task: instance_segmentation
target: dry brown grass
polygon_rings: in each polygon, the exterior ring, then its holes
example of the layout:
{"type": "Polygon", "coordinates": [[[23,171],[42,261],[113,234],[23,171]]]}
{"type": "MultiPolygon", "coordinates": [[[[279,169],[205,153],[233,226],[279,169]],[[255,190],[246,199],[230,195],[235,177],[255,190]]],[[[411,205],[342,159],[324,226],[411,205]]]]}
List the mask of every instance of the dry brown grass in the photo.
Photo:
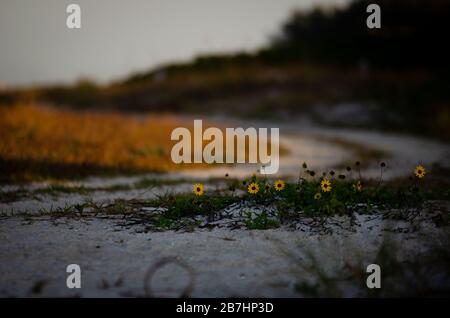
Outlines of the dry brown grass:
{"type": "MultiPolygon", "coordinates": [[[[171,131],[177,127],[186,127],[192,131],[193,121],[169,115],[155,114],[138,114],[134,115],[115,112],[93,112],[51,108],[28,103],[11,106],[0,106],[0,182],[33,181],[47,179],[69,179],[97,175],[108,175],[120,173],[163,172],[191,167],[195,165],[204,167],[208,164],[188,164],[178,165],[173,163],[170,156],[171,150],[176,141],[171,141],[171,131]]],[[[286,154],[286,149],[281,145],[279,154],[286,154]]],[[[204,129],[211,126],[211,123],[203,122],[204,129]]],[[[246,155],[248,156],[248,147],[246,142],[246,155]]],[[[267,145],[270,152],[271,145],[267,145]]]]}
{"type": "Polygon", "coordinates": [[[0,179],[4,181],[19,180],[33,180],[51,177],[70,177],[112,172],[162,171],[177,169],[170,159],[170,150],[173,145],[170,140],[171,131],[176,127],[190,125],[168,115],[143,115],[137,116],[125,115],[113,112],[104,113],[78,112],[67,110],[58,110],[40,107],[33,105],[17,105],[10,107],[0,107],[0,164],[1,170],[0,179]]]}

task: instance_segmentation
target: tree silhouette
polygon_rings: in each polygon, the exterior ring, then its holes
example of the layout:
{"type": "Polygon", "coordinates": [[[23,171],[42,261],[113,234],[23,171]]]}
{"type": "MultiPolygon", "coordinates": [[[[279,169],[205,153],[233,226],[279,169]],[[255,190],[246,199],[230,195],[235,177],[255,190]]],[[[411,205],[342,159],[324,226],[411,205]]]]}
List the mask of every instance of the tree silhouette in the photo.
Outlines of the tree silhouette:
{"type": "Polygon", "coordinates": [[[447,42],[447,24],[450,19],[450,1],[444,0],[430,0],[426,1],[412,0],[380,0],[374,1],[358,0],[351,3],[347,7],[329,12],[319,9],[308,12],[296,12],[287,23],[283,26],[281,36],[275,39],[271,48],[286,57],[296,59],[342,63],[352,63],[364,61],[372,65],[388,67],[420,67],[441,68],[446,65],[449,54],[447,42]],[[369,3],[377,3],[381,8],[382,29],[369,29],[366,24],[366,20],[369,14],[366,10],[369,3]]]}

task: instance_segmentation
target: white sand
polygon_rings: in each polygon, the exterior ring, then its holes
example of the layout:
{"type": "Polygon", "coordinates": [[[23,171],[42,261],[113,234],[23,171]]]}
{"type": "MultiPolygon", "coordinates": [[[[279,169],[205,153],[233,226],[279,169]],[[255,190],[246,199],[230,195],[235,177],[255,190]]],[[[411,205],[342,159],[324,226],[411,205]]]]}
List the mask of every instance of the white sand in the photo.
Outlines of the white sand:
{"type": "MultiPolygon", "coordinates": [[[[118,226],[115,220],[95,219],[69,220],[63,219],[30,221],[17,217],[0,220],[0,296],[49,296],[64,297],[69,296],[98,297],[145,296],[144,283],[145,274],[152,265],[166,257],[174,257],[187,265],[193,273],[193,289],[189,295],[193,297],[296,297],[302,295],[295,292],[294,286],[296,282],[316,280],[316,276],[302,270],[300,266],[308,263],[306,252],[311,251],[317,255],[318,263],[332,275],[345,261],[361,267],[371,263],[386,233],[383,229],[410,228],[405,222],[386,222],[378,218],[371,221],[366,217],[360,215],[357,221],[361,224],[350,231],[342,231],[329,235],[316,235],[299,231],[289,231],[282,229],[258,231],[216,229],[211,231],[197,230],[192,233],[165,232],[149,233],[136,233],[135,229],[118,226]],[[66,266],[72,263],[80,264],[82,271],[82,288],[78,290],[68,289],[66,285],[66,266]],[[34,294],[30,291],[39,282],[43,283],[42,290],[34,294]]],[[[177,264],[169,264],[155,273],[152,284],[156,296],[179,296],[190,281],[189,271],[177,264]]],[[[416,233],[391,233],[391,240],[401,243],[402,248],[398,252],[398,257],[409,256],[420,251],[429,240],[436,240],[449,228],[439,229],[425,222],[416,233]]],[[[358,296],[358,290],[344,287],[339,296],[358,296]]],[[[360,288],[365,288],[363,280],[360,288]]]]}

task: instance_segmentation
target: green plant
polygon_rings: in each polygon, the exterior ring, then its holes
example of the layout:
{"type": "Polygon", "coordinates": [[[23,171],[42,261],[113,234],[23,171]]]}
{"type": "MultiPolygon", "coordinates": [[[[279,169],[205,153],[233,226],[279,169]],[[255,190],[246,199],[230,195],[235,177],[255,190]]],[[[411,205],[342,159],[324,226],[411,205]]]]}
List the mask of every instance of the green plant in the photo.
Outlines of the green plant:
{"type": "Polygon", "coordinates": [[[279,222],[273,219],[269,218],[268,213],[264,211],[254,217],[252,212],[246,212],[245,214],[246,218],[245,223],[247,229],[254,230],[262,230],[279,227],[279,222]]]}

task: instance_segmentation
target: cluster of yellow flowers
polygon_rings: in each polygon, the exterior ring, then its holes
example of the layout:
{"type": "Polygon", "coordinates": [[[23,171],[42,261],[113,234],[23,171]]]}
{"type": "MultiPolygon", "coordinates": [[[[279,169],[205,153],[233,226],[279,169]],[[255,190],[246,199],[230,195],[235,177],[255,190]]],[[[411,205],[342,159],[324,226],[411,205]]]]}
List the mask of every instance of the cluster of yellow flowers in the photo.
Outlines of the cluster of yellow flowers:
{"type": "MultiPolygon", "coordinates": [[[[204,193],[204,185],[200,183],[196,183],[193,187],[193,193],[197,196],[202,196],[204,193]]],[[[259,192],[260,188],[258,184],[259,183],[253,182],[249,184],[247,189],[250,194],[256,194],[259,192]]],[[[285,187],[285,182],[281,180],[276,180],[273,185],[275,190],[278,191],[282,191],[285,187]]],[[[268,184],[265,188],[269,188],[268,184]]]]}
{"type": "MultiPolygon", "coordinates": [[[[257,194],[259,191],[259,187],[258,183],[254,182],[248,185],[248,192],[251,194],[257,194]]],[[[278,191],[282,191],[285,187],[285,183],[281,180],[276,180],[273,185],[275,190],[278,191]]],[[[268,184],[265,188],[269,188],[268,184]]]]}
{"type": "MultiPolygon", "coordinates": [[[[331,192],[332,188],[332,184],[330,180],[325,178],[320,181],[320,188],[323,193],[331,192]]],[[[253,182],[248,185],[247,189],[248,193],[252,194],[256,194],[260,191],[259,183],[253,182]]],[[[425,176],[426,172],[425,168],[421,165],[417,165],[415,168],[414,173],[416,177],[421,178],[425,176]]],[[[194,195],[200,196],[204,194],[204,186],[200,183],[196,183],[193,188],[194,195]]],[[[273,186],[276,191],[282,191],[285,187],[285,183],[281,179],[274,182],[273,186]]],[[[363,189],[363,185],[359,179],[355,184],[352,185],[353,189],[358,192],[361,192],[363,189]]],[[[314,196],[314,200],[320,200],[322,196],[320,192],[317,192],[314,196]]],[[[268,189],[270,185],[266,185],[266,189],[268,189]]]]}
{"type": "MultiPolygon", "coordinates": [[[[323,192],[330,192],[332,188],[331,183],[332,182],[328,179],[324,178],[320,183],[320,187],[323,192]]],[[[322,196],[320,192],[318,192],[314,195],[314,199],[316,200],[320,200],[322,196]]]]}
{"type": "MultiPolygon", "coordinates": [[[[249,194],[257,194],[259,191],[259,187],[258,183],[254,182],[250,183],[247,188],[249,194]]],[[[273,183],[273,187],[275,190],[276,191],[283,191],[285,185],[283,180],[278,180],[273,183]]],[[[268,185],[266,185],[266,189],[268,189],[271,187],[268,185]]]]}

